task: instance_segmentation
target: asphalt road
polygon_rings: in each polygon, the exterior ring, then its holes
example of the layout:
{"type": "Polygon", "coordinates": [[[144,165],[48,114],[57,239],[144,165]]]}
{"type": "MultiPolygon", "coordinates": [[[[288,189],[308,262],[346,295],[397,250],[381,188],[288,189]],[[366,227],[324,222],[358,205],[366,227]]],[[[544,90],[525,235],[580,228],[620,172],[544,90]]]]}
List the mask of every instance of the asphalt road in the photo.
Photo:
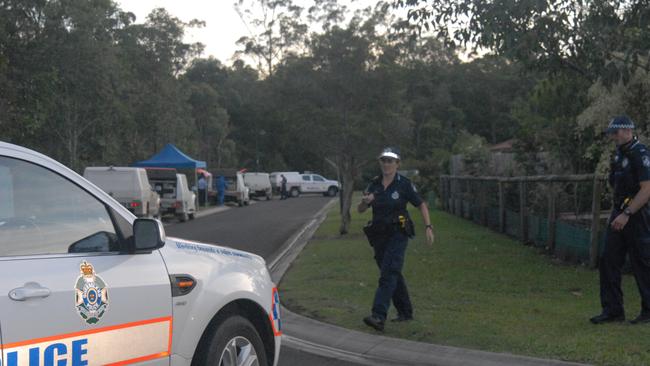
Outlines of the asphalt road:
{"type": "MultiPolygon", "coordinates": [[[[251,252],[263,256],[267,261],[274,259],[283,243],[304,226],[331,199],[318,195],[314,195],[284,200],[259,201],[252,205],[241,207],[234,207],[226,211],[183,223],[170,225],[165,228],[167,235],[192,240],[223,245],[251,252]]],[[[300,366],[304,365],[315,366],[354,366],[358,364],[327,358],[284,346],[282,346],[279,366],[300,366]]]]}

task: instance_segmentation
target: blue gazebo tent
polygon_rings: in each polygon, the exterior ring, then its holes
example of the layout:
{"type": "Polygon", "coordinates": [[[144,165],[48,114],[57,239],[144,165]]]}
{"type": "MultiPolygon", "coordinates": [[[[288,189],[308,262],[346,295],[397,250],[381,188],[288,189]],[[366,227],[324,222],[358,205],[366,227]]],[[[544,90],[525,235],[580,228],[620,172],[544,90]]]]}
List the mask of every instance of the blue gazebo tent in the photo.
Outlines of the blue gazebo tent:
{"type": "Polygon", "coordinates": [[[137,162],[132,165],[135,167],[161,167],[181,169],[191,169],[195,170],[199,168],[206,168],[207,166],[205,161],[199,161],[191,158],[185,154],[172,144],[167,144],[159,153],[147,160],[137,162]]]}

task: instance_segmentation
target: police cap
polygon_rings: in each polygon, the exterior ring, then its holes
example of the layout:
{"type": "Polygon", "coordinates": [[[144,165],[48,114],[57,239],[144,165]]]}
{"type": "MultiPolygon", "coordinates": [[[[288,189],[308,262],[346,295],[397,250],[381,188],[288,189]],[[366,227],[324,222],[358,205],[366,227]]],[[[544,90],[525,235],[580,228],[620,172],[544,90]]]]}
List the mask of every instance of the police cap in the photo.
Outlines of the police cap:
{"type": "Polygon", "coordinates": [[[395,147],[387,147],[382,150],[382,151],[378,158],[380,159],[384,157],[392,158],[395,159],[400,160],[400,152],[399,148],[395,147]]]}
{"type": "Polygon", "coordinates": [[[617,130],[622,129],[635,129],[634,122],[628,117],[624,115],[615,117],[611,120],[605,132],[608,134],[616,133],[617,130]]]}

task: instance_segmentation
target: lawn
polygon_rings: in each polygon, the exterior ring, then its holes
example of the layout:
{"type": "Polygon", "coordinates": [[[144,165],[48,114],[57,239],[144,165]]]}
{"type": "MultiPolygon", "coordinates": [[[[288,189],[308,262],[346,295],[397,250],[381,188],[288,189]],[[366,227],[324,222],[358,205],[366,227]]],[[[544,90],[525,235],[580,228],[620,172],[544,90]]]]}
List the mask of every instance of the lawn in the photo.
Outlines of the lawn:
{"type": "MultiPolygon", "coordinates": [[[[598,272],[583,267],[557,263],[550,258],[503,235],[440,211],[431,211],[437,240],[432,248],[424,242],[423,227],[419,213],[413,210],[418,236],[409,243],[404,272],[414,305],[416,321],[403,324],[388,323],[384,335],[418,341],[492,351],[607,365],[650,365],[650,325],[609,324],[596,326],[589,323],[588,318],[599,313],[598,272]]],[[[323,321],[352,329],[374,333],[360,321],[369,314],[378,278],[378,270],[372,258],[372,251],[361,231],[362,226],[370,217],[369,213],[361,215],[354,212],[351,235],[338,236],[339,213],[336,205],[305,249],[294,263],[280,285],[283,304],[293,311],[323,321]]],[[[625,276],[623,281],[628,319],[638,315],[640,303],[633,276],[625,276]]],[[[389,318],[396,315],[392,306],[389,318]]]]}

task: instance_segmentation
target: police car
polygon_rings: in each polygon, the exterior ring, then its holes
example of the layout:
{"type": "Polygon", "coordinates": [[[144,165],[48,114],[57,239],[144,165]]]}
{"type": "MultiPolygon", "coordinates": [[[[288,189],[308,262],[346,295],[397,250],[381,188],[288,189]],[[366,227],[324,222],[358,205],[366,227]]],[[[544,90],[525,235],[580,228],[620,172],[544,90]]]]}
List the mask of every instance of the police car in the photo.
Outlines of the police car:
{"type": "Polygon", "coordinates": [[[255,255],[233,249],[166,237],[161,223],[153,219],[137,219],[125,208],[101,190],[61,164],[39,153],[11,144],[0,142],[0,366],[37,365],[75,366],[140,364],[147,365],[276,365],[279,355],[281,332],[278,295],[263,259],[255,255]]]}

